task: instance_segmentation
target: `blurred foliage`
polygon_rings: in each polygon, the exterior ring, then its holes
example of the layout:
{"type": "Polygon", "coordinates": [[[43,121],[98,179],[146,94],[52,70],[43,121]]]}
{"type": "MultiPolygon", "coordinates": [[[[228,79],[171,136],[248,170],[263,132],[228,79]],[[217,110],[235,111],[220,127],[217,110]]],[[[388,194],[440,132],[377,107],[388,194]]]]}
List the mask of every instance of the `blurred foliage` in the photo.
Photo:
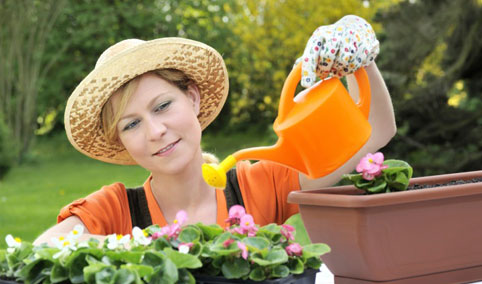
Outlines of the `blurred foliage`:
{"type": "MultiPolygon", "coordinates": [[[[332,23],[347,14],[357,14],[372,23],[381,43],[381,51],[377,62],[391,93],[397,118],[398,134],[384,150],[387,158],[404,159],[411,163],[416,175],[481,169],[482,120],[480,95],[482,86],[480,75],[481,38],[477,33],[481,27],[481,1],[391,0],[370,1],[350,0],[193,0],[187,1],[165,0],[67,0],[48,38],[42,60],[53,63],[38,83],[37,117],[36,134],[48,134],[63,131],[63,112],[67,98],[79,82],[92,70],[99,55],[110,45],[125,38],[151,39],[170,36],[186,37],[207,43],[219,51],[225,59],[230,77],[230,96],[219,117],[206,131],[214,133],[242,133],[248,129],[272,135],[269,129],[277,114],[278,99],[285,79],[297,57],[301,56],[306,42],[316,27],[332,23]]],[[[34,1],[40,5],[51,1],[34,1]]]]}
{"type": "Polygon", "coordinates": [[[415,170],[414,175],[421,175],[482,169],[482,84],[480,79],[482,72],[480,65],[482,53],[482,39],[479,34],[482,27],[482,5],[480,1],[449,1],[427,0],[425,1],[408,1],[379,12],[375,20],[380,22],[383,27],[383,32],[379,34],[381,45],[381,52],[377,61],[392,96],[397,119],[398,133],[385,149],[386,157],[395,157],[409,161],[415,170]]]}
{"type": "Polygon", "coordinates": [[[4,121],[2,113],[0,113],[0,179],[5,175],[15,163],[15,160],[17,151],[16,147],[11,138],[11,132],[4,121]]]}

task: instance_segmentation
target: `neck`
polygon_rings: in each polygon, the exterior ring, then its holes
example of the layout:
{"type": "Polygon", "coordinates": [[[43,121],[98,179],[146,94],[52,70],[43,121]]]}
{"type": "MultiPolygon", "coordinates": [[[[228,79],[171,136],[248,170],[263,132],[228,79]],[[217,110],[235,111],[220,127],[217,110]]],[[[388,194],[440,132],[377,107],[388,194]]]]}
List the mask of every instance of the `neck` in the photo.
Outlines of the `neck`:
{"type": "Polygon", "coordinates": [[[201,166],[203,162],[202,153],[200,152],[196,159],[194,159],[186,169],[176,174],[168,174],[152,173],[151,188],[154,195],[162,211],[166,218],[171,215],[182,209],[188,212],[195,213],[197,209],[201,208],[206,204],[216,204],[215,189],[206,184],[202,176],[202,168],[201,166]]]}

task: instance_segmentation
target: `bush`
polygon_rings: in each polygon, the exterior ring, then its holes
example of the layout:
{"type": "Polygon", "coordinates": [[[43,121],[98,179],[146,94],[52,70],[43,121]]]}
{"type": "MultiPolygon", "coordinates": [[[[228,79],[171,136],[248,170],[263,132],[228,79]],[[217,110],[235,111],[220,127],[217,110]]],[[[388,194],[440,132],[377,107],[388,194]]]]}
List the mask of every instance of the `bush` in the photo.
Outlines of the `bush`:
{"type": "Polygon", "coordinates": [[[2,179],[8,171],[14,164],[17,151],[15,144],[13,141],[13,137],[10,130],[9,130],[2,117],[0,115],[0,179],[2,179]]]}

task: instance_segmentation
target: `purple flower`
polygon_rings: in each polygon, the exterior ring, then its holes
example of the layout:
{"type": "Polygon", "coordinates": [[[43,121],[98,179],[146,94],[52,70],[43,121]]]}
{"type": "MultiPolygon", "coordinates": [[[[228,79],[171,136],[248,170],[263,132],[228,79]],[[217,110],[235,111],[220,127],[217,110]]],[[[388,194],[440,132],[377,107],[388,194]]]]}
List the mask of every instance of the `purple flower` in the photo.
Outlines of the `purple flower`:
{"type": "Polygon", "coordinates": [[[285,249],[288,255],[291,256],[301,256],[302,254],[302,247],[297,243],[293,243],[289,245],[285,248],[285,249]]]}
{"type": "Polygon", "coordinates": [[[292,232],[296,231],[295,230],[293,226],[287,224],[283,224],[282,226],[281,224],[281,234],[285,237],[287,241],[290,240],[294,240],[294,236],[293,236],[292,232]]]}
{"type": "Polygon", "coordinates": [[[240,220],[246,213],[246,212],[243,206],[237,205],[233,205],[229,210],[229,218],[225,220],[225,222],[230,224],[230,226],[232,225],[236,225],[240,224],[240,220]]]}
{"type": "Polygon", "coordinates": [[[355,167],[357,172],[362,173],[363,178],[366,180],[372,180],[376,177],[380,175],[383,169],[387,168],[389,166],[383,165],[384,157],[382,153],[378,152],[374,154],[369,153],[364,157],[360,160],[359,164],[355,167]]]}
{"type": "Polygon", "coordinates": [[[237,244],[238,248],[241,249],[241,256],[246,260],[248,257],[248,249],[244,243],[238,241],[237,244]]]}

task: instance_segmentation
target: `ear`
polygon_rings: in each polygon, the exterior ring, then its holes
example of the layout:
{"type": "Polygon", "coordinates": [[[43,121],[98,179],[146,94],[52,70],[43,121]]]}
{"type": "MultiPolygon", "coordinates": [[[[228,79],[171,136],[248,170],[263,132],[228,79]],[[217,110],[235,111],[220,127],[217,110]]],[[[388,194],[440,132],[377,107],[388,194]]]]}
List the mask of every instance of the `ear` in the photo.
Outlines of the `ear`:
{"type": "Polygon", "coordinates": [[[192,101],[194,110],[197,116],[199,114],[200,108],[200,92],[196,84],[190,84],[187,89],[186,94],[191,101],[192,101]]]}

